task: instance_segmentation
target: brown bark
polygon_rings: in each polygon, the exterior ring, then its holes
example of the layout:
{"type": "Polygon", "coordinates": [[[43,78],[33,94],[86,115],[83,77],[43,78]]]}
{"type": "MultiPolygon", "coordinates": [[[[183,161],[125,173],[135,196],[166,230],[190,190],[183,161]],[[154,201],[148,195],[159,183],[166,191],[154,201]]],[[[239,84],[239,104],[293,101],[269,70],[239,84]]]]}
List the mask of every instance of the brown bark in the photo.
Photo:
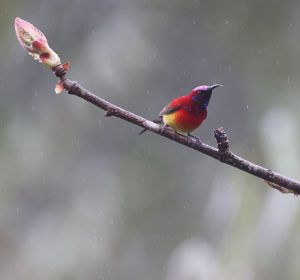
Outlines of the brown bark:
{"type": "Polygon", "coordinates": [[[164,128],[144,118],[117,106],[97,96],[85,89],[76,82],[66,78],[66,72],[61,64],[53,69],[54,74],[58,77],[69,94],[78,96],[106,111],[106,116],[112,116],[117,117],[153,132],[181,144],[198,151],[220,161],[260,178],[266,181],[269,186],[284,193],[293,193],[296,195],[300,195],[300,182],[284,176],[273,171],[255,164],[232,153],[229,148],[229,143],[227,135],[222,127],[214,131],[214,135],[217,141],[218,149],[210,146],[204,143],[183,135],[177,133],[170,128],[164,128]]]}

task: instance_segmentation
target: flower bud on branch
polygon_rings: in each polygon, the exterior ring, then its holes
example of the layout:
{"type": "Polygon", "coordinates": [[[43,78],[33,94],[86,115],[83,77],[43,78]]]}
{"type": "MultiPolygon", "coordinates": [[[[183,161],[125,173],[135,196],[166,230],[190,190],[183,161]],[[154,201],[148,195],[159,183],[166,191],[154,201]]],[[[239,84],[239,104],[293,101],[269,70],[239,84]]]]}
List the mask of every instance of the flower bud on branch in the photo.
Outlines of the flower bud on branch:
{"type": "Polygon", "coordinates": [[[32,55],[35,60],[37,60],[52,69],[57,66],[61,64],[59,56],[50,48],[48,44],[47,39],[43,33],[30,23],[24,20],[17,17],[15,20],[15,29],[17,37],[22,47],[26,49],[30,55],[32,55]]]}

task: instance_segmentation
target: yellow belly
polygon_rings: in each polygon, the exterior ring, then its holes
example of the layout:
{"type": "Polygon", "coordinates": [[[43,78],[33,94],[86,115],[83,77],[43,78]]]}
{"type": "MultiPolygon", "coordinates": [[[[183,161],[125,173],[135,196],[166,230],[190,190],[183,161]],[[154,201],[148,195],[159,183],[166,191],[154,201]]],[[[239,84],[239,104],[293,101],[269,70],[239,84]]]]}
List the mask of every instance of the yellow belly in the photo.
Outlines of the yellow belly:
{"type": "Polygon", "coordinates": [[[171,114],[163,115],[163,122],[167,125],[171,127],[176,131],[182,133],[188,133],[192,132],[195,128],[184,125],[180,122],[178,122],[178,117],[175,112],[171,114]]]}
{"type": "Polygon", "coordinates": [[[203,121],[206,117],[208,111],[204,110],[196,113],[191,113],[191,112],[184,109],[180,109],[172,113],[163,115],[163,122],[167,125],[171,127],[178,132],[183,133],[190,133],[200,126],[203,121]]]}

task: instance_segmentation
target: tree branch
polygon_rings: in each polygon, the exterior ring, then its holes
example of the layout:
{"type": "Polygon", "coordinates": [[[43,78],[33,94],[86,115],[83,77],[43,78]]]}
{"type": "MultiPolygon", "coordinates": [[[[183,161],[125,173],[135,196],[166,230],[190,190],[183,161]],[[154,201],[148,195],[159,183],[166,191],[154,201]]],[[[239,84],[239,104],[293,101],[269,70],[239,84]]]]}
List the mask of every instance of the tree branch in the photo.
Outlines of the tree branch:
{"type": "Polygon", "coordinates": [[[121,108],[93,94],[85,89],[76,82],[66,78],[66,71],[62,65],[58,65],[52,69],[54,73],[59,79],[68,93],[80,97],[106,111],[106,116],[112,116],[117,117],[153,132],[181,144],[198,151],[224,163],[230,165],[243,171],[265,180],[269,186],[278,190],[284,193],[293,193],[296,195],[300,195],[300,182],[294,180],[272,171],[272,170],[259,166],[236,155],[230,151],[228,138],[223,128],[222,127],[214,131],[214,135],[217,141],[218,149],[215,148],[186,136],[179,134],[170,128],[165,128],[163,129],[158,125],[142,117],[121,108]]]}

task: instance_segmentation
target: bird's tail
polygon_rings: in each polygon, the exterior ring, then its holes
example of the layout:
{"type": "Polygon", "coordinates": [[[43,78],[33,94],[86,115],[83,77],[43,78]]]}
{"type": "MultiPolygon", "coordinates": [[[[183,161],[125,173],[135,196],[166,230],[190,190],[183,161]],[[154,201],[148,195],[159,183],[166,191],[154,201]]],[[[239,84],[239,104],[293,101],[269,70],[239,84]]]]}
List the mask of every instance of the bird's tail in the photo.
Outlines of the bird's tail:
{"type": "MultiPolygon", "coordinates": [[[[157,124],[162,124],[163,125],[164,124],[163,121],[162,117],[159,117],[159,118],[152,121],[153,122],[157,124]]],[[[140,135],[146,132],[147,130],[148,129],[143,129],[140,133],[139,131],[139,135],[140,135]]]]}

